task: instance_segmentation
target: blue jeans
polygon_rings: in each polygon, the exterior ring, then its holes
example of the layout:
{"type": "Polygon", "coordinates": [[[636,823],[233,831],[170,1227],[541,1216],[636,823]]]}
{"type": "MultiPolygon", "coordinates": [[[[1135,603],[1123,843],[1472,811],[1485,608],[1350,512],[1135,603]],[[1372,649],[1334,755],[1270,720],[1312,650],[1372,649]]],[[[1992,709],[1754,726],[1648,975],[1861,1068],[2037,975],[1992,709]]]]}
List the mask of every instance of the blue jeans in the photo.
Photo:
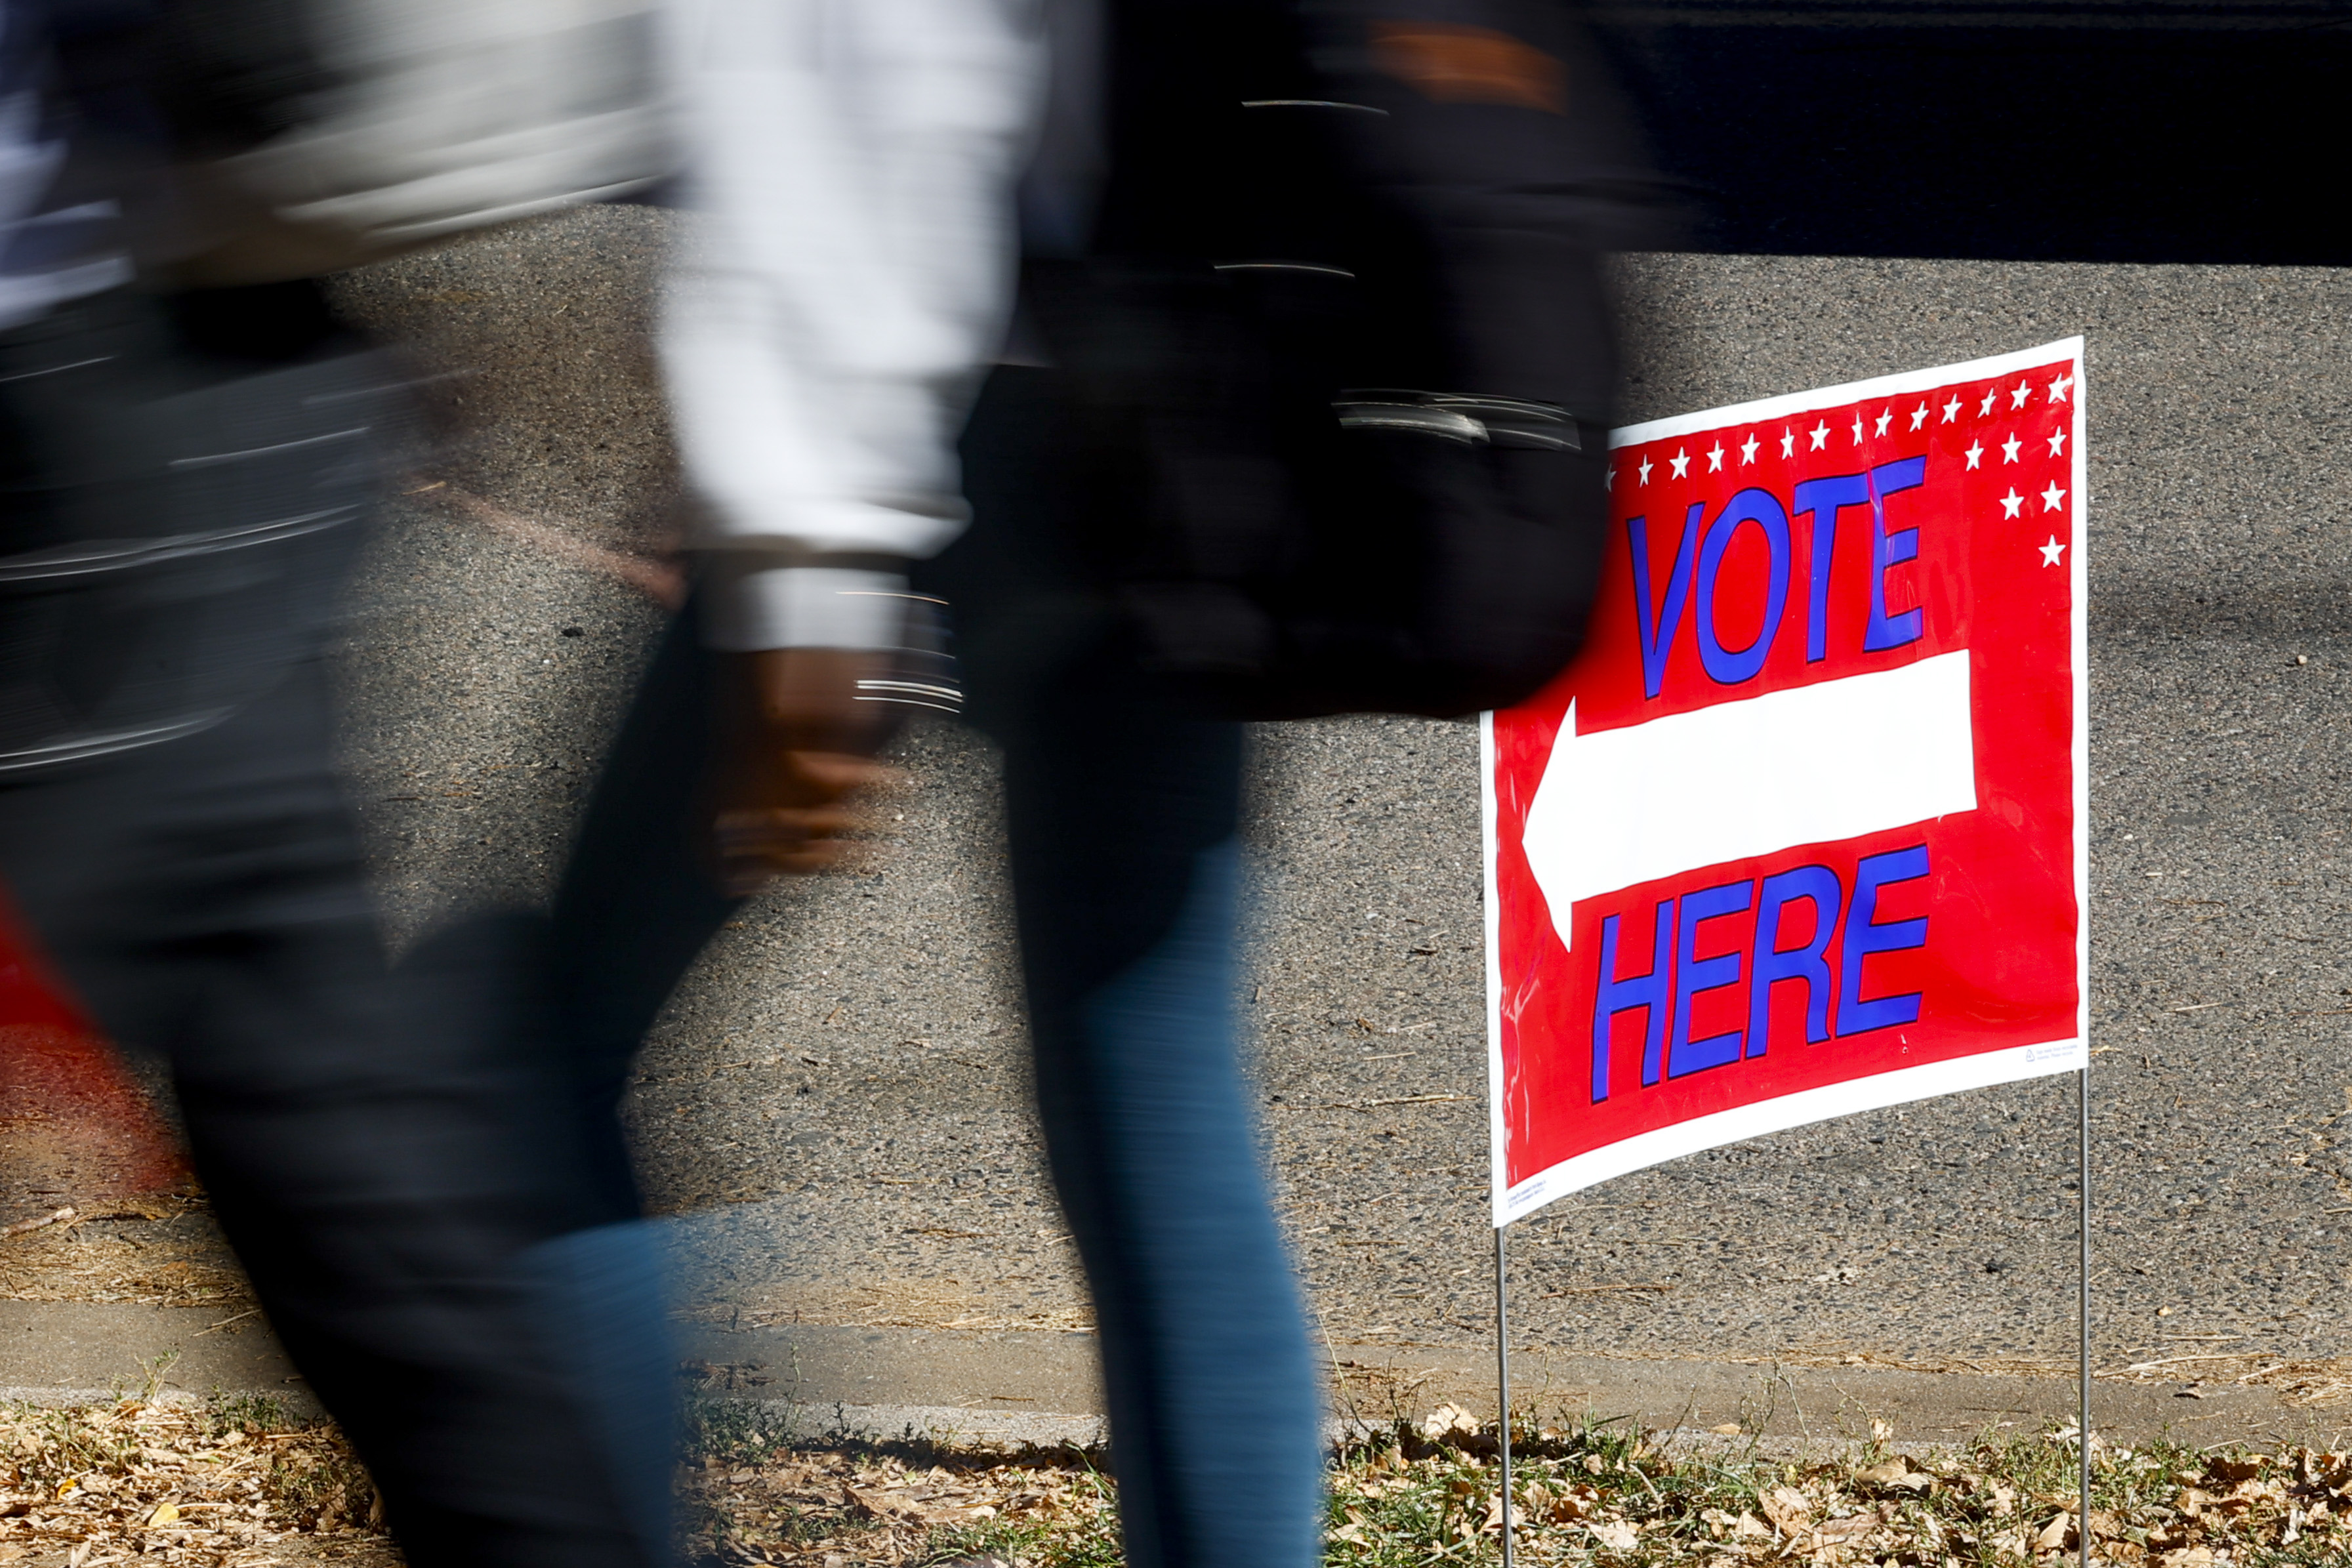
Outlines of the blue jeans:
{"type": "MultiPolygon", "coordinates": [[[[976,717],[1003,743],[1018,925],[1030,1006],[1039,1109],[1053,1176],[1087,1274],[1097,1311],[1128,1558],[1136,1568],[1307,1568],[1319,1559],[1320,1396],[1297,1289],[1272,1215],[1233,1017],[1241,731],[1165,703],[1123,657],[1116,626],[1087,608],[1066,544],[1085,500],[1059,480],[1070,437],[1046,373],[998,376],[965,441],[974,529],[923,576],[952,601],[976,717]]],[[[635,1205],[616,1113],[630,1059],[676,981],[732,910],[696,862],[689,830],[707,742],[712,669],[689,609],[669,629],[599,785],[555,909],[555,1005],[585,1119],[601,1144],[606,1222],[626,1220],[635,1205]]]]}
{"type": "Polygon", "coordinates": [[[1097,1310],[1128,1559],[1137,1568],[1306,1568],[1320,1559],[1320,1394],[1297,1284],[1273,1217],[1234,1021],[1242,729],[1191,712],[1140,668],[1096,582],[1098,543],[1125,524],[1121,486],[1096,461],[1057,374],[1000,367],[984,391],[962,441],[972,529],[917,579],[950,600],[971,715],[1003,744],[1013,881],[1041,1114],[1053,1177],[1085,1265],[1097,1310]]]}
{"type": "Polygon", "coordinates": [[[1038,1097],[1053,1176],[1094,1293],[1129,1562],[1141,1568],[1303,1568],[1319,1557],[1320,1400],[1297,1287],[1273,1216],[1234,1028],[1239,727],[1170,717],[1132,706],[1041,715],[1006,736],[1007,788],[1018,921],[1029,1000],[1038,1097]]]}

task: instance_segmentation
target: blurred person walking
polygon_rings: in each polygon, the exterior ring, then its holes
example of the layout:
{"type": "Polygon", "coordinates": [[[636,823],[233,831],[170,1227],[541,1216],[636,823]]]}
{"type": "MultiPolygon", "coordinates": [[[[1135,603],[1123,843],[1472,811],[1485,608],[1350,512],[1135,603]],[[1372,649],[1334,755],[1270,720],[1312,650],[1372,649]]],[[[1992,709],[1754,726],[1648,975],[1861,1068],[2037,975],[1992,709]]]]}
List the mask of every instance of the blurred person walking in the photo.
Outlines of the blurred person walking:
{"type": "MultiPolygon", "coordinates": [[[[167,1063],[194,1169],[283,1345],[369,1465],[394,1534],[415,1568],[643,1568],[666,1557],[667,1432],[635,1455],[612,1445],[569,1363],[587,1349],[625,1357],[562,1240],[584,1224],[580,1144],[541,1065],[513,1049],[485,977],[431,963],[394,984],[333,750],[329,665],[341,590],[413,423],[396,362],[340,324],[308,268],[383,252],[387,213],[426,233],[479,222],[485,194],[515,190],[495,164],[394,130],[373,143],[320,105],[386,84],[351,54],[333,69],[302,57],[296,9],[0,0],[0,882],[48,978],[119,1045],[167,1063]],[[413,154],[473,172],[465,202],[433,212],[379,198],[363,221],[294,210],[271,194],[277,177],[307,193],[384,197],[386,174],[413,154]],[[307,156],[304,139],[383,153],[372,170],[307,156]],[[248,154],[269,165],[248,181],[232,164],[248,154]]],[[[415,105],[415,94],[377,91],[377,109],[415,105]]]]}
{"type": "Polygon", "coordinates": [[[1598,253],[1636,233],[1654,205],[1647,177],[1572,21],[1550,0],[1446,0],[1417,5],[1046,1],[1040,34],[995,0],[684,0],[678,11],[693,229],[672,278],[662,344],[702,550],[699,590],[658,651],[597,789],[555,909],[553,1001],[588,1114],[607,1129],[614,1215],[635,1212],[615,1114],[632,1057],[677,978],[740,899],[770,877],[830,864],[897,711],[945,696],[930,616],[947,601],[972,716],[1001,742],[1038,1100],[1054,1177],[1095,1296],[1128,1559],[1144,1568],[1302,1568],[1319,1555],[1320,1399],[1299,1297],[1271,1210],[1233,1018],[1243,720],[1374,710],[1454,715],[1528,693],[1573,652],[1595,570],[1613,353],[1598,253]]]}

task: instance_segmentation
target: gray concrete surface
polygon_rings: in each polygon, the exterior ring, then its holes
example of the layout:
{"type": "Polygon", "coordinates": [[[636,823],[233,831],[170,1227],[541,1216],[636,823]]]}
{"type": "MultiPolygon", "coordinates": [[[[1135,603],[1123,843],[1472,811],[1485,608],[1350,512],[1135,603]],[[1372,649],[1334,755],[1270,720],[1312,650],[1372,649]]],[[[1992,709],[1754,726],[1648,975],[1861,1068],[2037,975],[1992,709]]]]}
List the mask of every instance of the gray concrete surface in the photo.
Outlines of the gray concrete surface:
{"type": "MultiPolygon", "coordinates": [[[[912,1431],[971,1445],[1101,1443],[1107,1436],[1091,1334],[1069,1331],[925,1330],[805,1323],[761,1328],[698,1325],[682,1335],[681,1385],[709,1399],[751,1401],[775,1409],[802,1433],[895,1437],[912,1431]]],[[[1543,1424],[1622,1420],[1654,1431],[1744,1435],[1801,1445],[1863,1438],[1881,1420],[1910,1443],[1952,1443],[2006,1429],[2032,1431],[2072,1416],[2073,1387],[2052,1377],[1935,1373],[1879,1366],[1814,1367],[1756,1358],[1622,1357],[1561,1349],[1525,1351],[1513,1369],[1517,1411],[1543,1424]]],[[[315,1416],[318,1405],[257,1321],[217,1310],[0,1302],[0,1397],[53,1403],[141,1393],[200,1399],[226,1393],[267,1394],[296,1416],[315,1416]]],[[[1333,1435],[1381,1428],[1449,1403],[1490,1417],[1495,1407],[1492,1362],[1485,1348],[1360,1347],[1329,1356],[1333,1435]]],[[[2168,1386],[2103,1387],[2097,1424],[2112,1442],[2134,1442],[2162,1432],[2203,1445],[2240,1440],[2333,1444],[2345,1435],[2344,1412],[2303,1406],[2269,1387],[2231,1387],[2188,1403],[2168,1386]]]]}
{"type": "Polygon", "coordinates": [[[102,1399],[152,1391],[204,1399],[218,1393],[264,1394],[278,1399],[289,1412],[313,1416],[319,1407],[257,1314],[245,1309],[163,1308],[121,1303],[76,1303],[0,1300],[0,1399],[102,1399]]]}
{"type": "MultiPolygon", "coordinates": [[[[1873,1419],[1886,1421],[1907,1441],[1952,1443],[2003,1429],[2032,1430],[2072,1418],[2074,1390],[2064,1381],[2032,1375],[1960,1375],[1876,1366],[1820,1367],[1777,1363],[1766,1358],[1621,1357],[1531,1347],[1514,1364],[1515,1408],[1543,1424],[1615,1419],[1653,1430],[1708,1431],[1731,1426],[1772,1438],[1829,1440],[1866,1437],[1873,1419]]],[[[978,1434],[1023,1416],[1052,1419],[1083,1441],[1101,1408],[1089,1336],[1066,1333],[944,1331],[803,1325],[756,1331],[706,1330],[690,1337],[706,1390],[718,1396],[790,1402],[818,1424],[851,1408],[866,1432],[919,1409],[929,1425],[978,1434]]],[[[1493,1363],[1488,1349],[1357,1348],[1334,1354],[1328,1369],[1338,1431],[1374,1430],[1450,1402],[1490,1419],[1496,1407],[1493,1363]]],[[[2187,1404],[2168,1386],[2139,1385],[2102,1389],[2097,1428],[2121,1443],[2164,1432],[2205,1444],[2242,1440],[2331,1442],[2346,1430],[2341,1413],[2297,1406],[2271,1388],[2231,1388],[2187,1404]]]]}
{"type": "MultiPolygon", "coordinates": [[[[1633,353],[1626,414],[1642,418],[2086,334],[2088,344],[2100,1363],[2209,1385],[2243,1375],[2316,1388],[2324,1375],[2272,1370],[2352,1356],[2346,1228],[2352,1216],[2352,979],[2343,849],[2352,668],[2342,436],[2352,410],[2345,280],[2320,271],[1644,256],[1621,268],[1633,353]]],[[[913,732],[868,865],[761,900],[709,954],[647,1052],[633,1106],[649,1181],[680,1222],[698,1322],[969,1331],[1083,1327],[1086,1308],[1027,1119],[988,748],[945,722],[913,732]]],[[[352,284],[352,302],[467,378],[444,383],[461,444],[395,509],[374,560],[348,664],[352,757],[391,910],[405,933],[457,907],[543,893],[615,707],[658,619],[619,552],[658,548],[673,484],[639,336],[662,215],[606,208],[377,269],[352,284]]],[[[1341,1347],[1468,1353],[1488,1325],[1475,735],[1465,725],[1361,719],[1265,731],[1251,763],[1256,956],[1244,1000],[1261,1070],[1267,1147],[1318,1322],[1341,1347]]],[[[2063,1080],[1985,1090],[1757,1141],[1631,1176],[1561,1204],[1515,1232],[1517,1339],[1558,1355],[2057,1370],[2074,1352],[2071,1086],[2063,1080]]]]}

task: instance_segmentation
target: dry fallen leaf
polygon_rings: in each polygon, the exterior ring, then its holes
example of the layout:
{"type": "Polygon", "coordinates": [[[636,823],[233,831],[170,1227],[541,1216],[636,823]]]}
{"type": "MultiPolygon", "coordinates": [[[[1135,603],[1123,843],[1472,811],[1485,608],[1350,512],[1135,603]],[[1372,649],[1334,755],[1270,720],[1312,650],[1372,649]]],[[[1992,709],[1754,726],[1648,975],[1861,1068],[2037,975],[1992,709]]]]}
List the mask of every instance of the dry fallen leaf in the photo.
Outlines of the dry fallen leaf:
{"type": "Polygon", "coordinates": [[[1455,1436],[1475,1436],[1480,1428],[1480,1424],[1475,1416],[1456,1405],[1446,1403],[1439,1405],[1419,1424],[1418,1430],[1424,1438],[1435,1440],[1455,1436]]]}
{"type": "Polygon", "coordinates": [[[1789,1487],[1783,1486],[1773,1489],[1759,1500],[1767,1519],[1784,1534],[1793,1535],[1802,1529],[1811,1511],[1811,1504],[1803,1493],[1789,1487]]]}
{"type": "Polygon", "coordinates": [[[1854,1480],[1877,1489],[1916,1491],[1927,1489],[1935,1479],[1931,1472],[1912,1470],[1906,1458],[1899,1456],[1884,1463],[1856,1473],[1854,1480]]]}
{"type": "Polygon", "coordinates": [[[1635,1549],[1638,1543],[1637,1529],[1633,1524],[1620,1520],[1589,1524],[1585,1526],[1601,1545],[1612,1551],[1628,1552],[1635,1549]]]}
{"type": "Polygon", "coordinates": [[[1552,1521],[1561,1523],[1573,1522],[1586,1518],[1597,1509],[1601,1500],[1601,1494],[1597,1489],[1584,1484],[1568,1488],[1551,1500],[1549,1514],[1552,1521]]]}
{"type": "Polygon", "coordinates": [[[1824,1521],[1815,1528],[1815,1533],[1826,1541],[1845,1541],[1869,1533],[1883,1521],[1874,1512],[1847,1516],[1824,1521]]]}

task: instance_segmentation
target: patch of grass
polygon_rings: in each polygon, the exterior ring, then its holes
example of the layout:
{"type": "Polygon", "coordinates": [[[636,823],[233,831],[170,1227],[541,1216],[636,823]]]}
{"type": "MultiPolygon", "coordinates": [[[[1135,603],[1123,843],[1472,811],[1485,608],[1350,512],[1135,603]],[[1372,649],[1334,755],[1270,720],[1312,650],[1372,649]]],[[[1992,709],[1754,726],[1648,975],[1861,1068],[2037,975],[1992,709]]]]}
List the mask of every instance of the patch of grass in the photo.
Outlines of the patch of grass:
{"type": "Polygon", "coordinates": [[[869,1442],[835,1430],[817,1437],[793,1438],[788,1413],[747,1402],[710,1400],[691,1406],[681,1514],[690,1556],[719,1563],[806,1563],[814,1568],[932,1563],[982,1555],[1024,1568],[1114,1568],[1118,1562],[1114,1490],[1094,1454],[1071,1448],[979,1453],[947,1437],[909,1432],[892,1441],[869,1442]]]}
{"type": "MultiPolygon", "coordinates": [[[[1668,1445],[1624,1422],[1574,1420],[1514,1431],[1516,1550],[1529,1568],[2062,1568],[2074,1561],[2076,1455],[2071,1434],[1998,1435],[1924,1454],[1895,1453],[1884,1432],[1801,1458],[1773,1457],[1750,1436],[1668,1445]]],[[[700,1507],[696,1550],[719,1563],[810,1563],[810,1568],[923,1568],[956,1558],[992,1557],[1013,1568],[1114,1568],[1118,1561],[1114,1486],[1095,1456],[1073,1453],[972,1454],[925,1440],[868,1445],[782,1442],[764,1465],[704,1455],[688,1487],[700,1507]]],[[[2340,1568],[2352,1558],[2352,1454],[2202,1450],[2167,1441],[2109,1449],[2094,1441],[2093,1560],[2116,1568],[2340,1568]]],[[[1501,1512],[1495,1431],[1455,1410],[1418,1423],[1401,1420],[1336,1452],[1328,1472],[1326,1568],[1479,1568],[1499,1562],[1501,1512]]]]}
{"type": "Polygon", "coordinates": [[[772,1459],[793,1447],[789,1408],[750,1400],[697,1399],[687,1407],[686,1450],[698,1461],[715,1460],[730,1468],[772,1459]]]}
{"type": "Polygon", "coordinates": [[[275,1395],[215,1392],[205,1407],[214,1436],[223,1436],[233,1430],[252,1436],[294,1429],[281,1400],[275,1395]]]}
{"type": "Polygon", "coordinates": [[[982,1555],[1022,1568],[1116,1568],[1123,1562],[1116,1525],[1115,1495],[1107,1479],[1092,1471],[1086,1473],[1091,1494],[1076,1509],[1035,1508],[1029,1515],[933,1529],[923,1543],[918,1561],[931,1564],[982,1555]]]}
{"type": "Polygon", "coordinates": [[[53,1493],[78,1486],[83,1477],[125,1475],[140,1458],[142,1439],[131,1425],[111,1419],[112,1410],[103,1407],[95,1412],[86,1407],[54,1408],[26,1405],[10,1405],[4,1419],[13,1439],[16,1487],[35,1486],[53,1493]]]}
{"type": "MultiPolygon", "coordinates": [[[[2010,1568],[2074,1560],[2077,1452],[2070,1432],[1989,1437],[1924,1456],[1892,1453],[1881,1435],[1828,1455],[1795,1460],[1769,1458],[1754,1441],[1665,1447],[1620,1424],[1576,1423],[1515,1435],[1514,1498],[1516,1548],[1528,1563],[1630,1568],[1780,1563],[1899,1565],[1903,1568],[2010,1568]]],[[[2091,1528],[2096,1563],[2191,1568],[2223,1561],[2242,1568],[2294,1568],[2352,1563],[2352,1455],[2200,1450],[2168,1442],[2105,1449],[2095,1440],[2091,1528]]],[[[1387,1568],[1499,1561],[1501,1513],[1493,1430],[1444,1412],[1432,1423],[1400,1426],[1335,1457],[1326,1561],[1334,1568],[1387,1568]]]]}
{"type": "MultiPolygon", "coordinates": [[[[2071,1433],[2000,1434],[1924,1453],[1895,1452],[1878,1426],[1867,1439],[1790,1458],[1742,1435],[1667,1443],[1626,1423],[1576,1418],[1514,1431],[1517,1552],[1529,1568],[2061,1568],[2074,1562],[2075,1451],[2071,1433]]],[[[724,1568],[930,1568],[957,1558],[992,1558],[1013,1568],[1118,1568],[1116,1488],[1101,1454],[1071,1449],[980,1452],[912,1432],[893,1442],[796,1436],[790,1411],[754,1403],[713,1401],[693,1407],[682,1501],[690,1553],[724,1568]]],[[[372,1541],[375,1495],[354,1456],[331,1426],[290,1425],[276,1401],[221,1397],[205,1405],[131,1398],[79,1407],[0,1406],[0,1546],[72,1543],[94,1552],[156,1553],[203,1568],[290,1536],[372,1541]]],[[[2116,1568],[2336,1568],[2352,1563],[2352,1453],[2200,1449],[2168,1441],[2111,1448],[2095,1443],[2094,1561],[2116,1568]]],[[[1494,1429],[1452,1409],[1370,1433],[1331,1456],[1326,1568],[1485,1568],[1499,1560],[1501,1508],[1494,1429]]]]}

